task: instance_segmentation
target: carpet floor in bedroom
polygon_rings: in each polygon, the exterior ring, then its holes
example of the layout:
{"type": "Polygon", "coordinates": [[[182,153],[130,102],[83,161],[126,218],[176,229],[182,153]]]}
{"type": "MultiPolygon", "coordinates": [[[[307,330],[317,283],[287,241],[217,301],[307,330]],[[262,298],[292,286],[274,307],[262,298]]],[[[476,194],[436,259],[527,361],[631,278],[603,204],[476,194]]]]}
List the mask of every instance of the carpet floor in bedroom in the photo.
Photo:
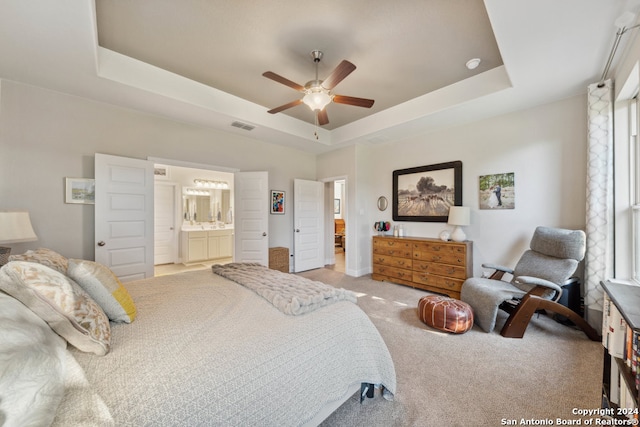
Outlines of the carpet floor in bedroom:
{"type": "Polygon", "coordinates": [[[589,341],[581,331],[562,325],[545,315],[535,316],[522,339],[506,339],[498,333],[507,316],[501,311],[496,332],[486,334],[476,326],[465,334],[457,335],[442,333],[425,325],[417,317],[417,303],[427,292],[396,284],[374,281],[368,276],[354,278],[326,268],[299,273],[302,276],[354,291],[359,295],[358,304],[369,316],[386,342],[395,364],[397,379],[397,392],[393,401],[386,401],[376,393],[375,399],[366,399],[362,406],[355,395],[323,422],[322,427],[385,426],[482,426],[521,425],[521,420],[532,421],[534,425],[558,425],[558,418],[565,421],[578,420],[584,425],[587,416],[572,415],[573,409],[596,409],[600,408],[603,349],[600,343],[589,341]]]}

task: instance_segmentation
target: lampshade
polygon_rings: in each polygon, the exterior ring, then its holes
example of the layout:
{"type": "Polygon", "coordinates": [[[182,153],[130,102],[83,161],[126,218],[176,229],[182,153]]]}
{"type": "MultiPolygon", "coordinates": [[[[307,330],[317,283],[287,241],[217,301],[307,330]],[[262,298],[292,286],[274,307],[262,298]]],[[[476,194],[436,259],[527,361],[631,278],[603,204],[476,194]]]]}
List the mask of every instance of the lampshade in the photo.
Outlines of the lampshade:
{"type": "Polygon", "coordinates": [[[318,89],[313,89],[309,92],[303,97],[303,102],[312,110],[322,110],[327,105],[331,102],[331,96],[324,90],[317,88],[318,89]]]}
{"type": "Polygon", "coordinates": [[[460,206],[452,206],[449,211],[448,224],[452,225],[465,226],[470,225],[470,210],[468,207],[460,206]]]}
{"type": "Polygon", "coordinates": [[[25,211],[0,211],[0,244],[4,244],[24,242],[35,241],[37,237],[32,227],[30,220],[29,212],[25,211]]]}

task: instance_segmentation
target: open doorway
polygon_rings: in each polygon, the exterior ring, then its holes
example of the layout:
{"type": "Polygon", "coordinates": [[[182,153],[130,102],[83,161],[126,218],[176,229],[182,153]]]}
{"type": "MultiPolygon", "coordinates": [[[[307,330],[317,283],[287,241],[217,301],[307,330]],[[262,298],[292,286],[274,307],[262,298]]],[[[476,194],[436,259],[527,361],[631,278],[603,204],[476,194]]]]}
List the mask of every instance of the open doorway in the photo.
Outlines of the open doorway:
{"type": "Polygon", "coordinates": [[[233,261],[233,201],[234,173],[203,169],[197,167],[166,165],[155,163],[154,178],[154,275],[162,275],[209,267],[213,263],[226,263],[233,261]]]}
{"type": "Polygon", "coordinates": [[[334,193],[333,208],[334,250],[335,262],[331,267],[336,271],[344,273],[346,270],[346,258],[347,236],[346,207],[346,181],[343,179],[333,181],[333,195],[334,193]]]}

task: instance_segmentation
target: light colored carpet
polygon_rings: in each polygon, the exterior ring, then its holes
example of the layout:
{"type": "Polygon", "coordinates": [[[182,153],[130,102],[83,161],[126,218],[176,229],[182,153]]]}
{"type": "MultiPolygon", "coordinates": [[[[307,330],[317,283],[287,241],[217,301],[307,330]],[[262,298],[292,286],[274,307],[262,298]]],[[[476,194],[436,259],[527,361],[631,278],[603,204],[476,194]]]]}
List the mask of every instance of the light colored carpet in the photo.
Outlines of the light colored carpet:
{"type": "MultiPolygon", "coordinates": [[[[476,327],[462,335],[445,334],[428,327],[418,319],[416,310],[419,298],[429,293],[405,286],[371,280],[369,276],[354,278],[329,269],[316,269],[299,275],[360,293],[358,305],[367,313],[382,335],[394,360],[398,385],[394,401],[386,401],[378,395],[360,405],[355,395],[323,423],[323,427],[385,426],[504,426],[503,420],[517,420],[513,425],[520,425],[521,420],[553,420],[555,426],[557,418],[569,420],[582,418],[571,414],[573,409],[595,409],[600,407],[603,349],[600,343],[589,341],[582,332],[562,325],[543,315],[534,318],[522,339],[506,339],[497,332],[488,334],[476,327]]],[[[507,316],[501,312],[497,324],[498,332],[507,316]]]]}

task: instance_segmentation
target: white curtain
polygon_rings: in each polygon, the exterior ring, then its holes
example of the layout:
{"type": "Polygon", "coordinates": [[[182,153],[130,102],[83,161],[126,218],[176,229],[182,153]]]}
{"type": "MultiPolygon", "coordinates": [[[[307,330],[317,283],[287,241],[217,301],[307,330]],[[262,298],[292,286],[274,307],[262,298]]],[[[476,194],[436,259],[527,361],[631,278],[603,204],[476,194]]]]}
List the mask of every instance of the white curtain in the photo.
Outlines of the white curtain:
{"type": "Polygon", "coordinates": [[[603,298],[603,292],[599,282],[613,276],[613,245],[614,241],[613,212],[613,85],[610,79],[601,84],[593,84],[588,87],[588,140],[587,163],[587,192],[586,221],[587,249],[585,259],[585,309],[588,322],[597,330],[601,329],[603,298]]]}

